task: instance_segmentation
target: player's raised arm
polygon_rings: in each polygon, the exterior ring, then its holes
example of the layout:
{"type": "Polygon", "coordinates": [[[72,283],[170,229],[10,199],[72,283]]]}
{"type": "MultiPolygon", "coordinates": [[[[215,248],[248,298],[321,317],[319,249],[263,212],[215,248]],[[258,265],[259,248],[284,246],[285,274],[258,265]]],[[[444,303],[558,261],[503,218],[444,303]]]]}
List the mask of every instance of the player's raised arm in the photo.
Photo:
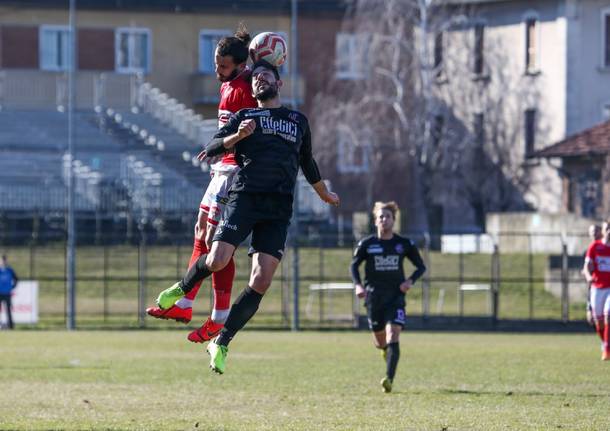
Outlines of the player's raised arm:
{"type": "Polygon", "coordinates": [[[320,198],[320,199],[329,204],[338,206],[340,201],[337,194],[329,191],[325,183],[322,179],[316,162],[312,155],[311,134],[308,124],[306,123],[303,137],[303,141],[300,149],[299,162],[301,169],[306,179],[312,186],[320,198]]]}
{"type": "Polygon", "coordinates": [[[236,143],[249,136],[253,133],[256,127],[256,123],[254,119],[242,120],[239,115],[233,115],[230,119],[214,136],[205,149],[205,157],[214,157],[232,149],[236,143]]]}

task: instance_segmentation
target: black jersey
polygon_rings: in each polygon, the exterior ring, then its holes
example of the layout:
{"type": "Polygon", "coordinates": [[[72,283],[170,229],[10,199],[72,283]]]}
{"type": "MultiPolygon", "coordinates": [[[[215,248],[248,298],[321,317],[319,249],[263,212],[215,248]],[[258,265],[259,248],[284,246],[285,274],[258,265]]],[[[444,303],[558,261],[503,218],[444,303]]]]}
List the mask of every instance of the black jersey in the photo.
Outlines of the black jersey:
{"type": "Polygon", "coordinates": [[[385,240],[373,235],[363,239],[359,242],[355,250],[351,266],[352,279],[354,284],[362,284],[358,267],[365,260],[365,274],[364,285],[369,291],[382,294],[387,293],[393,294],[399,291],[400,284],[406,280],[403,268],[403,263],[405,256],[416,268],[409,278],[414,282],[425,272],[426,268],[416,246],[410,239],[394,234],[391,239],[385,240]]]}
{"type": "Polygon", "coordinates": [[[237,132],[240,123],[245,120],[252,119],[256,121],[256,128],[251,135],[239,141],[235,146],[235,159],[240,168],[231,187],[232,192],[255,192],[293,194],[300,165],[308,182],[312,184],[321,180],[316,163],[312,156],[311,134],[307,118],[299,112],[280,107],[278,108],[253,108],[243,109],[232,115],[227,124],[218,131],[206,149],[209,156],[213,156],[223,152],[222,139],[237,132]]]}

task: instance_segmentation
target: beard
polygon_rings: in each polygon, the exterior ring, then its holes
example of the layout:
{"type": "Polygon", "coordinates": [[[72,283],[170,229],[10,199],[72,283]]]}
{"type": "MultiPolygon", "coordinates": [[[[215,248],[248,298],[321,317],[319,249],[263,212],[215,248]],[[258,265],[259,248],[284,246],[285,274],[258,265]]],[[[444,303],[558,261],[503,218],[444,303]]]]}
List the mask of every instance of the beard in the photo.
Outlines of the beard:
{"type": "Polygon", "coordinates": [[[275,98],[278,94],[278,88],[277,84],[269,84],[266,88],[260,91],[257,91],[254,95],[255,99],[263,102],[275,98]]]}
{"type": "Polygon", "coordinates": [[[224,76],[217,74],[217,78],[219,82],[229,82],[236,78],[239,74],[240,72],[237,67],[236,69],[235,67],[229,76],[224,76]]]}

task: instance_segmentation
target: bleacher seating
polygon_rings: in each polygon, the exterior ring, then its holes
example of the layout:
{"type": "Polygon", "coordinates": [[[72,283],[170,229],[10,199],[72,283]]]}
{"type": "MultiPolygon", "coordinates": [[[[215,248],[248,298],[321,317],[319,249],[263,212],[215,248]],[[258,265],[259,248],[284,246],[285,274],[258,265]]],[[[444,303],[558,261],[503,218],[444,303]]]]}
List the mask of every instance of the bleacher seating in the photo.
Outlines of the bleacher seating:
{"type": "MultiPolygon", "coordinates": [[[[140,214],[144,211],[160,213],[167,211],[192,211],[197,208],[202,185],[194,184],[195,179],[204,184],[208,176],[196,167],[197,176],[189,179],[178,169],[173,169],[167,159],[181,160],[183,152],[193,146],[162,125],[155,125],[153,119],[146,124],[168,142],[167,146],[162,153],[155,147],[140,144],[141,139],[134,139],[134,133],[122,135],[105,128],[99,112],[89,111],[77,111],[74,116],[75,148],[74,154],[75,208],[82,211],[103,211],[112,212],[118,206],[140,214]],[[126,166],[141,167],[131,169],[126,166]]],[[[68,126],[66,113],[47,110],[5,110],[0,113],[0,210],[29,211],[61,211],[66,209],[66,187],[70,163],[67,153],[68,139],[68,126]]],[[[135,137],[140,137],[140,127],[135,137]]]]}

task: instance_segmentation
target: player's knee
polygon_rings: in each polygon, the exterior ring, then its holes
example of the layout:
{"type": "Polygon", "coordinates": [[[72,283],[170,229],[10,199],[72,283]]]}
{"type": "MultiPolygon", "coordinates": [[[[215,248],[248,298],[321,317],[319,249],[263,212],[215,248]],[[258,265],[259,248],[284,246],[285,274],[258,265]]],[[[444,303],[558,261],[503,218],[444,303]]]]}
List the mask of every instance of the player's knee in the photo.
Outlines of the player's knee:
{"type": "Polygon", "coordinates": [[[256,271],[251,275],[249,285],[253,289],[259,293],[264,294],[269,288],[271,284],[272,278],[272,274],[271,276],[261,271],[256,271]]]}
{"type": "Polygon", "coordinates": [[[225,267],[230,259],[230,254],[228,257],[221,253],[213,253],[208,254],[206,261],[206,265],[210,271],[215,272],[219,271],[225,267]]]}

